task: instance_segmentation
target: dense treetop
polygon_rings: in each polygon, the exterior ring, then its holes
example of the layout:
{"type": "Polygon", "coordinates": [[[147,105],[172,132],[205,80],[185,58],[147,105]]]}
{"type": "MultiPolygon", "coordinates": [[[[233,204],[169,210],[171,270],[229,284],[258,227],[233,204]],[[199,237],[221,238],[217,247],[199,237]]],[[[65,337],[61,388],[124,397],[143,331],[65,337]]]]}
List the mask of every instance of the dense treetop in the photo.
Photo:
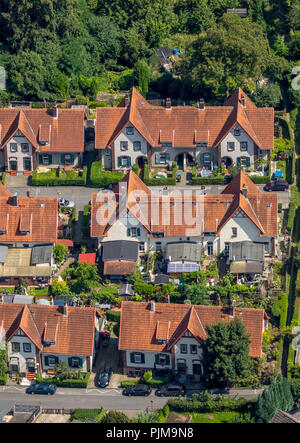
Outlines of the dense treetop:
{"type": "Polygon", "coordinates": [[[218,102],[240,85],[256,98],[258,104],[279,105],[282,99],[281,91],[285,88],[292,107],[300,105],[299,92],[290,88],[292,67],[299,64],[300,36],[300,0],[75,0],[2,0],[0,7],[0,65],[5,67],[7,72],[7,92],[0,92],[0,99],[43,100],[62,100],[80,95],[94,99],[98,91],[127,90],[135,83],[144,95],[179,98],[186,100],[195,100],[200,94],[212,102],[218,102]],[[180,60],[173,75],[158,70],[157,56],[155,49],[164,45],[180,49],[180,60]],[[241,18],[234,14],[226,14],[226,8],[248,7],[248,18],[241,18]]]}

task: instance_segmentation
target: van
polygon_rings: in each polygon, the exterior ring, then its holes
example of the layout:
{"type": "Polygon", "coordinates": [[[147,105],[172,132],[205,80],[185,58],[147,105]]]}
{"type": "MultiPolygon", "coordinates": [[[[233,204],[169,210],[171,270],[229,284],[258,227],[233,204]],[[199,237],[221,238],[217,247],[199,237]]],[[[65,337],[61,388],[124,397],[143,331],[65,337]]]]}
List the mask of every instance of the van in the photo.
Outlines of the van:
{"type": "Polygon", "coordinates": [[[289,185],[287,181],[281,180],[277,180],[277,181],[270,183],[267,184],[264,188],[264,190],[268,192],[275,191],[286,191],[289,189],[289,185]]]}

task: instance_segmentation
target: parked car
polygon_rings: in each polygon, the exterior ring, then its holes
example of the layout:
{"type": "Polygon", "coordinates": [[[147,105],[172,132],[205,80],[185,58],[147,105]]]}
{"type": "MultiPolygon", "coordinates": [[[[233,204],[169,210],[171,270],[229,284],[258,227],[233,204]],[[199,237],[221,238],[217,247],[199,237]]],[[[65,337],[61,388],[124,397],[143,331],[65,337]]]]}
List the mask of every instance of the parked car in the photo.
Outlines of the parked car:
{"type": "Polygon", "coordinates": [[[274,191],[286,191],[289,189],[289,185],[287,181],[282,180],[278,180],[267,184],[266,185],[264,188],[264,190],[269,192],[274,191]]]}
{"type": "Polygon", "coordinates": [[[59,205],[65,207],[74,207],[75,205],[76,204],[72,201],[66,200],[64,198],[60,198],[62,199],[59,199],[59,205]]]}
{"type": "Polygon", "coordinates": [[[44,383],[34,383],[29,386],[26,391],[29,394],[34,394],[53,395],[56,391],[56,386],[52,384],[46,383],[42,382],[44,383]]]}
{"type": "Polygon", "coordinates": [[[108,386],[109,385],[112,373],[112,369],[110,366],[106,366],[108,367],[105,367],[103,372],[100,374],[98,379],[97,384],[100,388],[104,388],[108,386]]]}
{"type": "Polygon", "coordinates": [[[163,386],[156,391],[156,394],[159,396],[184,396],[186,391],[185,389],[185,385],[184,385],[180,383],[170,383],[168,384],[163,386]]]}
{"type": "Polygon", "coordinates": [[[123,390],[123,395],[130,396],[148,396],[151,394],[152,390],[151,386],[144,384],[136,384],[138,385],[130,386],[128,387],[123,390]]]}

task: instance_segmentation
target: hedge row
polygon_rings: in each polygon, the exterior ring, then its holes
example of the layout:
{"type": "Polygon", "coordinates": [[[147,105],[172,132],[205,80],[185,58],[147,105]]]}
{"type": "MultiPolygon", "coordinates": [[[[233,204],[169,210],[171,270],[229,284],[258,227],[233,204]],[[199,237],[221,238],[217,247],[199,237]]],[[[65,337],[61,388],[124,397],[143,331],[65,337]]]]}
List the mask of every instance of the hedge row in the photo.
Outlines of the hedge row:
{"type": "Polygon", "coordinates": [[[121,312],[119,311],[114,311],[110,310],[106,312],[106,314],[107,320],[115,322],[118,322],[119,324],[120,320],[121,312]]]}
{"type": "Polygon", "coordinates": [[[62,380],[55,378],[48,378],[36,377],[36,378],[38,382],[44,382],[53,384],[57,386],[57,387],[72,388],[87,388],[89,380],[91,374],[87,373],[84,379],[68,379],[62,380]]]}
{"type": "Polygon", "coordinates": [[[144,183],[148,186],[175,186],[176,184],[176,180],[177,168],[178,167],[173,164],[172,175],[172,177],[166,178],[150,178],[150,174],[149,165],[145,165],[144,168],[144,175],[143,179],[144,183]]]}
{"type": "Polygon", "coordinates": [[[8,375],[6,374],[2,375],[0,377],[0,385],[6,385],[8,380],[8,375]]]}
{"type": "Polygon", "coordinates": [[[66,171],[66,176],[62,177],[58,176],[59,169],[56,170],[56,174],[50,173],[38,173],[37,171],[33,171],[32,176],[32,185],[35,186],[85,186],[87,178],[87,167],[84,165],[82,174],[75,177],[74,171],[66,171]]]}
{"type": "Polygon", "coordinates": [[[224,185],[225,183],[225,177],[223,176],[205,177],[194,177],[193,175],[192,180],[192,185],[196,186],[201,185],[224,185]]]}
{"type": "Polygon", "coordinates": [[[6,179],[6,172],[3,172],[2,175],[1,183],[4,185],[5,185],[6,179]]]}
{"type": "Polygon", "coordinates": [[[124,173],[115,172],[107,171],[103,171],[103,169],[102,162],[98,161],[96,161],[92,163],[90,175],[90,186],[100,188],[105,188],[109,186],[109,185],[113,185],[117,183],[124,177],[124,173]]]}
{"type": "Polygon", "coordinates": [[[249,176],[249,177],[253,182],[254,183],[258,185],[261,184],[266,184],[270,182],[271,181],[271,177],[269,176],[249,176]]]}
{"type": "Polygon", "coordinates": [[[121,382],[121,388],[125,388],[127,387],[134,386],[142,382],[143,383],[149,385],[154,389],[158,388],[165,384],[170,380],[168,379],[151,379],[151,380],[147,382],[143,380],[144,381],[138,380],[126,380],[121,382]]]}
{"type": "Polygon", "coordinates": [[[168,403],[170,410],[175,412],[182,413],[202,413],[214,411],[215,412],[230,411],[245,412],[249,412],[249,408],[250,409],[254,407],[255,401],[250,401],[243,398],[238,399],[234,399],[226,398],[228,399],[219,400],[199,401],[183,399],[170,399],[168,403]]]}
{"type": "Polygon", "coordinates": [[[294,220],[296,215],[297,205],[293,202],[291,202],[289,206],[288,215],[287,228],[287,230],[290,234],[293,230],[294,224],[294,220]]]}
{"type": "Polygon", "coordinates": [[[293,150],[292,157],[293,158],[288,158],[286,161],[286,177],[287,181],[290,185],[294,183],[296,168],[296,158],[295,153],[293,150]]]}
{"type": "Polygon", "coordinates": [[[98,421],[96,422],[101,422],[102,419],[105,413],[105,411],[103,407],[100,408],[102,409],[77,409],[73,412],[71,420],[76,420],[84,422],[88,419],[98,421]]]}

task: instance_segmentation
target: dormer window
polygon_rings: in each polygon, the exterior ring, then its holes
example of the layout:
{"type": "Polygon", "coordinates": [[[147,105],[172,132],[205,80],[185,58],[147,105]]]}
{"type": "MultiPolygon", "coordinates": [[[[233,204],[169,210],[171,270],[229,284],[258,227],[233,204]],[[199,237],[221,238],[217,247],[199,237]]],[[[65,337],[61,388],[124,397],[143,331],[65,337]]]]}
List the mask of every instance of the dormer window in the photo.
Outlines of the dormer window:
{"type": "Polygon", "coordinates": [[[126,134],[129,135],[133,135],[134,133],[134,128],[130,126],[129,125],[126,129],[126,134]]]}
{"type": "Polygon", "coordinates": [[[7,234],[7,230],[0,230],[0,235],[2,235],[7,234]]]}
{"type": "Polygon", "coordinates": [[[162,142],[162,148],[165,148],[172,147],[172,142],[162,142]]]}
{"type": "Polygon", "coordinates": [[[196,144],[197,148],[207,148],[208,144],[209,143],[203,142],[197,142],[196,144]]]}

